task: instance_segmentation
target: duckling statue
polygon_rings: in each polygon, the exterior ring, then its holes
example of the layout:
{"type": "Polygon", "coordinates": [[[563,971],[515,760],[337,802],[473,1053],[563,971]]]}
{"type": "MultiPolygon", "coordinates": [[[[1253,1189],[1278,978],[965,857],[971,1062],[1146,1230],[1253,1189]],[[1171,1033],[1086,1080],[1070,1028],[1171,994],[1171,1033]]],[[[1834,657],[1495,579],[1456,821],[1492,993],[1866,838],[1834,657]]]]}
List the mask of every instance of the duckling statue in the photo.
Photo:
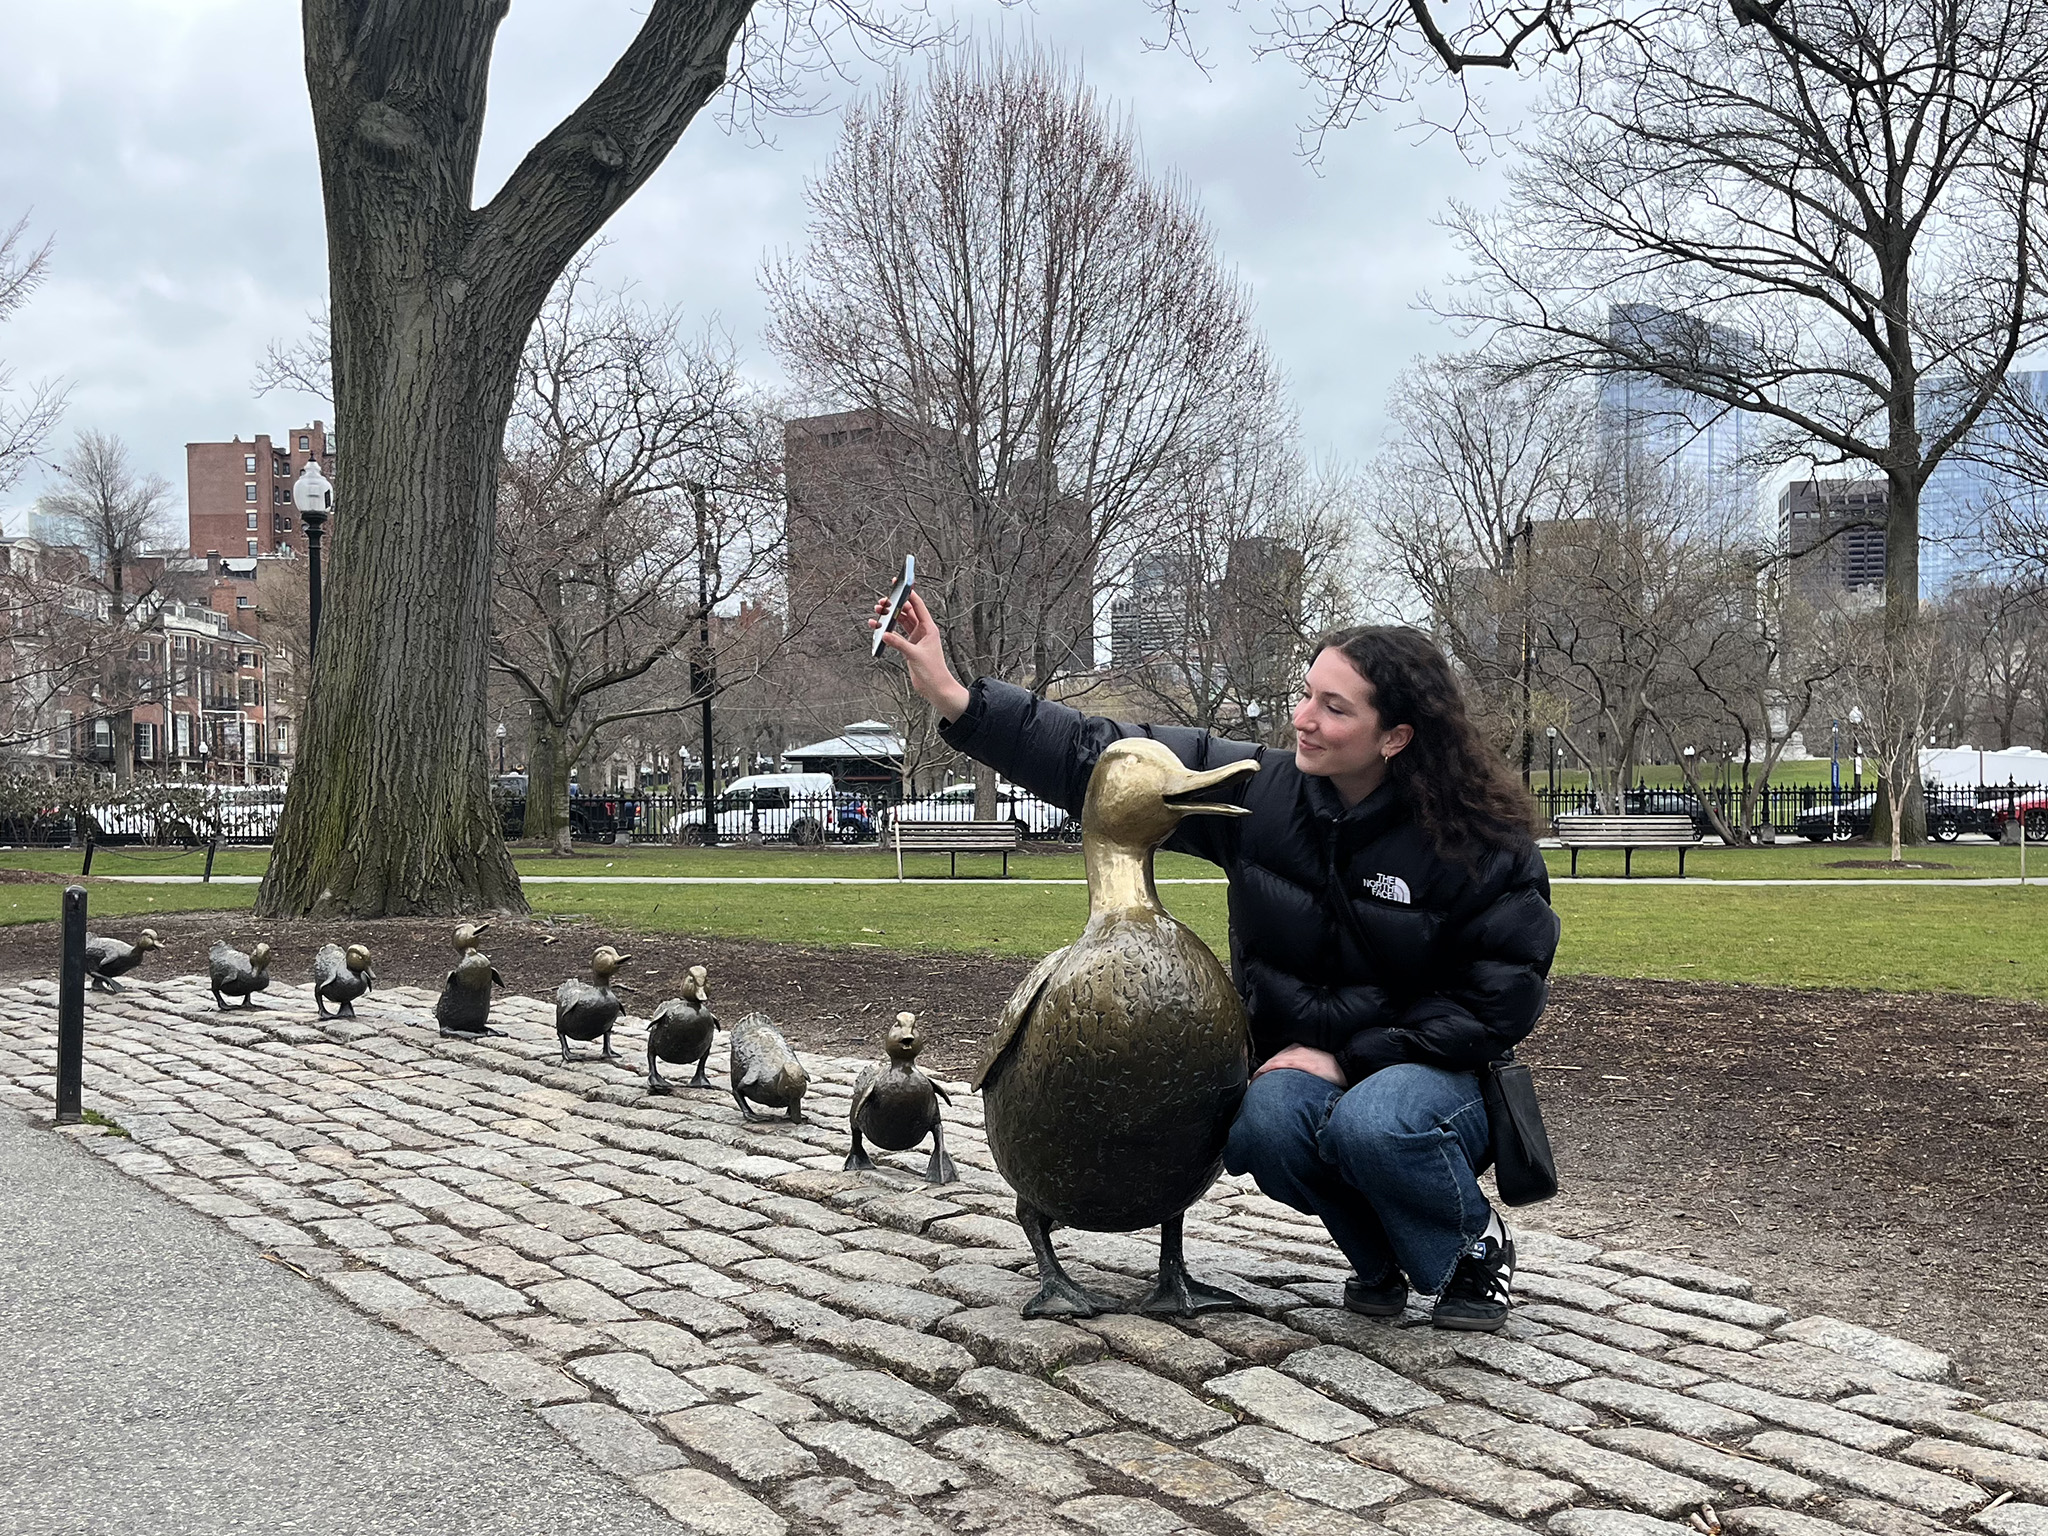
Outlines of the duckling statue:
{"type": "Polygon", "coordinates": [[[943,1127],[937,1101],[951,1102],[944,1089],[913,1064],[922,1046],[915,1013],[900,1012],[885,1039],[889,1066],[865,1065],[857,1079],[849,1115],[853,1145],[844,1165],[846,1170],[872,1170],[875,1165],[863,1147],[863,1136],[885,1150],[908,1150],[929,1133],[934,1141],[927,1171],[927,1183],[938,1185],[956,1181],[957,1175],[943,1144],[943,1127]]]}
{"type": "Polygon", "coordinates": [[[473,1040],[489,1037],[502,1037],[506,1032],[490,1027],[491,986],[504,984],[487,955],[472,947],[463,953],[456,969],[449,972],[435,1007],[435,1015],[441,1036],[473,1040]]]}
{"type": "Polygon", "coordinates": [[[463,923],[454,930],[453,941],[459,957],[478,948],[480,935],[491,926],[491,919],[478,923],[463,923]]]}
{"type": "Polygon", "coordinates": [[[322,1018],[327,1017],[326,1002],[338,1004],[334,1017],[355,1018],[353,1000],[371,990],[376,978],[370,967],[370,953],[362,944],[351,944],[344,950],[339,944],[327,943],[316,953],[312,968],[316,1009],[322,1018]]]}
{"type": "Polygon", "coordinates": [[[217,941],[209,948],[209,972],[211,989],[220,1010],[229,1008],[224,995],[241,997],[243,1008],[254,1008],[254,994],[267,989],[270,979],[267,969],[272,952],[267,942],[259,942],[246,954],[221,941],[217,941]]]}
{"type": "Polygon", "coordinates": [[[623,1008],[610,979],[630,957],[620,955],[611,945],[603,945],[594,952],[591,963],[592,982],[572,978],[562,983],[557,992],[556,1025],[564,1065],[571,1061],[568,1040],[588,1041],[602,1039],[601,1060],[617,1060],[610,1037],[623,1008]]]}
{"type": "Polygon", "coordinates": [[[161,948],[154,929],[144,929],[135,943],[131,945],[115,938],[89,935],[86,941],[84,967],[92,990],[114,992],[125,990],[116,979],[137,967],[149,952],[161,948]]]}
{"type": "Polygon", "coordinates": [[[1081,1288],[1062,1269],[1050,1239],[1052,1225],[1113,1232],[1161,1226],[1158,1284],[1135,1310],[1176,1316],[1244,1304],[1238,1296],[1188,1278],[1182,1256],[1182,1214],[1216,1179],[1230,1126],[1248,1085],[1249,1030],[1231,978],[1204,943],[1163,909],[1153,879],[1153,852],[1187,814],[1244,815],[1242,807],[1202,799],[1204,793],[1257,770],[1249,758],[1204,773],[1187,769],[1161,742],[1131,737],[1110,744],[1091,773],[1082,820],[1091,914],[1080,938],[1038,964],[1010,998],[973,1081],[984,1095],[986,1136],[998,1168],[1018,1194],[1018,1217],[1036,1257],[1042,1288],[1023,1308],[1024,1316],[1093,1316],[1118,1304],[1081,1288]]]}
{"type": "Polygon", "coordinates": [[[664,1060],[676,1065],[695,1062],[695,1074],[687,1086],[694,1088],[711,1087],[705,1068],[719,1021],[708,1005],[706,967],[692,966],[680,987],[681,997],[663,1002],[649,1020],[647,1049],[648,1093],[653,1096],[674,1093],[674,1086],[661,1077],[657,1063],[664,1060]]]}
{"type": "Polygon", "coordinates": [[[743,1116],[749,1122],[773,1118],[753,1112],[748,1101],[787,1111],[787,1120],[802,1123],[801,1100],[808,1087],[808,1074],[782,1034],[763,1013],[751,1012],[742,1017],[731,1029],[729,1074],[731,1090],[743,1116]]]}

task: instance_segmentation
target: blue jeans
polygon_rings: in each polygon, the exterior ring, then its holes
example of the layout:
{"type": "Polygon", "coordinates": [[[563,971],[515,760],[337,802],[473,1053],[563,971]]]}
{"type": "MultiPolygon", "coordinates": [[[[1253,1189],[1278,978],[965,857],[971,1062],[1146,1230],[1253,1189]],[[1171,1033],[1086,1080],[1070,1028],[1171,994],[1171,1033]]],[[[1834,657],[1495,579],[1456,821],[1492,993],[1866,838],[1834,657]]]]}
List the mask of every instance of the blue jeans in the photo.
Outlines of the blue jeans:
{"type": "Polygon", "coordinates": [[[1488,1121],[1478,1077],[1412,1063],[1385,1068],[1348,1090],[1305,1071],[1278,1068],[1254,1079],[1228,1137],[1224,1163],[1232,1174],[1250,1173],[1266,1196],[1320,1218],[1363,1282],[1377,1286],[1404,1274],[1414,1291],[1437,1294],[1449,1279],[1461,1252],[1485,1231],[1491,1211],[1472,1170],[1488,1156],[1488,1121]]]}

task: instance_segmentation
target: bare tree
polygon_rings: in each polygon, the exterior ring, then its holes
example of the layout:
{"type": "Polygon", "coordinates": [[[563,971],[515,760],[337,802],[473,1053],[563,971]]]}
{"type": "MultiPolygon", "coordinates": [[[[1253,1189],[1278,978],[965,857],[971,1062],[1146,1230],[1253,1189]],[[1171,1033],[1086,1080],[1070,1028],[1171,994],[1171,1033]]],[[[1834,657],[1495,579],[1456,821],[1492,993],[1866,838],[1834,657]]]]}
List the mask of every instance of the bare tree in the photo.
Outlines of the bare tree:
{"type": "Polygon", "coordinates": [[[1375,524],[1380,544],[1427,616],[1426,621],[1464,672],[1492,735],[1528,769],[1540,712],[1534,663],[1535,531],[1538,524],[1579,517],[1591,504],[1597,477],[1596,411],[1587,389],[1554,381],[1504,380],[1484,358],[1473,354],[1420,360],[1404,373],[1388,400],[1394,436],[1370,469],[1375,524]]]}
{"type": "Polygon", "coordinates": [[[106,622],[125,642],[111,645],[101,703],[112,723],[115,781],[125,787],[133,777],[133,710],[136,699],[132,634],[154,601],[158,584],[154,576],[141,574],[145,551],[169,538],[170,484],[159,475],[138,473],[119,438],[93,430],[82,432],[57,466],[56,487],[38,499],[39,510],[69,532],[70,538],[88,554],[90,579],[107,600],[106,622]]]}
{"type": "MultiPolygon", "coordinates": [[[[39,381],[18,394],[13,387],[13,371],[0,360],[0,492],[15,484],[62,414],[67,392],[57,381],[39,381]]],[[[0,234],[0,324],[20,310],[46,277],[51,249],[49,242],[31,251],[24,245],[28,224],[24,218],[0,234]]]]}
{"type": "Polygon", "coordinates": [[[871,19],[851,0],[651,0],[639,29],[600,84],[526,153],[497,192],[479,206],[474,191],[491,52],[506,6],[447,0],[374,8],[353,0],[304,0],[305,60],[326,212],[338,457],[332,571],[297,769],[257,908],[268,915],[335,911],[372,915],[525,907],[488,793],[486,675],[500,449],[527,334],[567,264],[659,166],[694,116],[732,79],[734,100],[769,107],[843,38],[902,41],[903,30],[871,19]],[[758,9],[759,47],[743,39],[758,9]]]}
{"type": "Polygon", "coordinates": [[[568,785],[571,768],[606,728],[693,703],[723,657],[694,655],[713,612],[745,595],[761,593],[779,573],[782,545],[774,422],[741,377],[730,348],[713,337],[686,341],[677,314],[651,312],[624,294],[593,295],[581,263],[567,273],[535,327],[522,361],[520,391],[508,429],[494,574],[492,665],[512,680],[527,705],[531,727],[526,833],[569,853],[568,785]],[[656,672],[680,652],[698,664],[699,686],[656,672]]]}
{"type": "Polygon", "coordinates": [[[2048,122],[2048,16],[2027,0],[1808,0],[1739,17],[1717,12],[1595,51],[1545,109],[1504,208],[1488,216],[1461,209],[1453,224],[1474,261],[1474,279],[1446,311],[1493,326],[1533,372],[1645,377],[1771,426],[1766,459],[1869,464],[1888,481],[1885,631],[1907,654],[1919,616],[1919,500],[1928,477],[1978,420],[2015,358],[2048,335],[2048,311],[2036,273],[2048,122]]]}
{"type": "MultiPolygon", "coordinates": [[[[866,453],[837,455],[831,498],[857,518],[810,517],[793,483],[792,538],[840,539],[839,562],[872,584],[878,555],[916,553],[921,591],[945,627],[956,667],[1041,688],[1093,665],[1093,591],[1118,580],[1148,536],[1165,493],[1216,443],[1266,419],[1278,382],[1254,327],[1245,286],[1218,259],[1211,234],[1185,187],[1147,174],[1132,133],[1068,72],[1040,55],[959,54],[936,64],[918,85],[899,77],[847,112],[839,152],[807,194],[812,214],[807,249],[764,274],[774,314],[769,339],[806,392],[854,413],[843,429],[866,434],[866,453]]],[[[993,815],[992,795],[980,794],[978,813],[993,815]]]]}
{"type": "Polygon", "coordinates": [[[1945,718],[1962,676],[1961,655],[1954,629],[1944,616],[1936,612],[1917,625],[1903,643],[1881,623],[1868,619],[1857,628],[1847,684],[1863,708],[1873,750],[1880,765],[1877,809],[1888,811],[1888,823],[1880,826],[1874,818],[1874,835],[1888,837],[1892,862],[1900,862],[1908,798],[1919,796],[1919,754],[1934,721],[1945,718]]]}

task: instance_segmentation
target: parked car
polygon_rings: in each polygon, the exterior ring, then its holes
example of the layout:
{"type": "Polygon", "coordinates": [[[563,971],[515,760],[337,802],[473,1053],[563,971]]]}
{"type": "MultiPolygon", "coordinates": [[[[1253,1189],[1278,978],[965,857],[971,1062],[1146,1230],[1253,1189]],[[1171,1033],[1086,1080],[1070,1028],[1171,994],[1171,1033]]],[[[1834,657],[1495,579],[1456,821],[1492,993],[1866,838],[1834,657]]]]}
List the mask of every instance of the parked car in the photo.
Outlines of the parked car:
{"type": "Polygon", "coordinates": [[[2048,797],[2021,798],[2013,807],[1999,801],[1979,809],[1989,814],[1990,826],[1987,830],[1994,838],[2002,840],[2008,823],[2018,817],[2028,843],[2039,841],[2048,842],[2048,797]]]}
{"type": "MultiPolygon", "coordinates": [[[[622,828],[619,802],[572,797],[568,803],[570,836],[572,841],[615,843],[622,828]]],[[[510,840],[524,835],[527,801],[524,793],[513,795],[501,791],[492,797],[499,808],[502,834],[510,840]]],[[[630,831],[630,814],[624,828],[630,831]]]]}
{"type": "MultiPolygon", "coordinates": [[[[830,773],[780,773],[749,775],[733,781],[713,804],[717,837],[722,842],[740,840],[756,834],[766,838],[786,838],[801,845],[816,846],[824,842],[828,825],[840,836],[843,826],[830,773]]],[[[678,841],[691,846],[703,844],[707,819],[703,808],[682,812],[676,818],[678,841]]]]}
{"type": "Polygon", "coordinates": [[[1874,791],[1846,798],[1839,804],[1821,804],[1799,815],[1793,829],[1797,835],[1816,842],[1845,841],[1871,835],[1876,796],[1874,791]]]}
{"type": "MultiPolygon", "coordinates": [[[[1066,835],[1078,836],[1078,827],[1068,831],[1073,819],[1064,810],[1004,781],[997,781],[997,819],[1013,820],[1026,838],[1048,838],[1066,835]]],[[[891,810],[890,816],[911,824],[975,820],[975,787],[971,782],[951,785],[933,795],[902,803],[891,810]]]]}
{"type": "MultiPolygon", "coordinates": [[[[1937,794],[1931,796],[1927,809],[1927,827],[1930,838],[1942,842],[1953,842],[1966,833],[1980,834],[1996,839],[2002,835],[2004,806],[1992,803],[1961,802],[1937,794]]],[[[2048,835],[2048,809],[2044,809],[2039,825],[2042,832],[2048,835]]]]}
{"type": "Polygon", "coordinates": [[[1646,789],[1629,792],[1625,802],[1627,813],[1639,815],[1685,815],[1692,819],[1695,836],[1705,837],[1713,831],[1712,825],[1700,801],[1693,795],[1682,790],[1662,789],[1646,789]]]}
{"type": "Polygon", "coordinates": [[[872,841],[877,837],[877,805],[866,796],[847,792],[840,792],[835,795],[836,814],[833,833],[839,841],[849,843],[872,841]]]}

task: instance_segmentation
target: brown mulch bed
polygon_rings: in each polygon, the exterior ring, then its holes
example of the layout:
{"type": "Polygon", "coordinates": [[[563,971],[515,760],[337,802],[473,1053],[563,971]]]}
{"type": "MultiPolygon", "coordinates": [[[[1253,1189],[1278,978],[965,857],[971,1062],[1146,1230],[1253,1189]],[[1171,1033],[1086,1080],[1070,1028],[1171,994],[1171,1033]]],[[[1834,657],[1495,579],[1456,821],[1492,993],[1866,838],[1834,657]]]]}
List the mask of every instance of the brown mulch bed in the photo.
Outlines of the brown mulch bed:
{"type": "MultiPolygon", "coordinates": [[[[1826,1311],[1951,1351],[1976,1390],[1992,1396],[2048,1395],[2038,1324],[2048,1304],[2048,1191],[2040,1163],[2048,1142],[2048,1008],[1988,999],[1569,977],[1556,981],[1550,1013],[1522,1054],[1537,1068],[1566,1192],[1530,1215],[1535,1223],[1614,1246],[1644,1245],[1753,1276],[1760,1297],[1799,1312],[1826,1311]]],[[[708,966],[714,1006],[728,1020],[757,1007],[779,1020],[798,1046],[825,1054],[874,1055],[885,1023],[902,1008],[921,1014],[933,1070],[963,1077],[1028,960],[989,956],[822,950],[747,941],[628,935],[580,925],[500,920],[484,944],[513,990],[541,997],[584,966],[594,945],[611,941],[633,958],[621,973],[640,1013],[674,992],[689,964],[708,966]]],[[[382,981],[436,987],[454,959],[446,920],[391,920],[340,925],[260,921],[240,912],[155,915],[164,947],[141,976],[203,971],[209,942],[270,940],[281,976],[303,977],[317,944],[333,938],[368,942],[382,981]]],[[[54,974],[55,924],[0,929],[0,977],[54,974]]],[[[131,937],[137,918],[109,929],[131,937]]]]}
{"type": "Polygon", "coordinates": [[[1888,859],[1845,859],[1828,862],[1822,867],[1834,869],[1861,869],[1884,870],[1910,869],[1915,870],[1949,870],[1958,867],[1952,864],[1937,862],[1892,861],[1888,859]]]}

